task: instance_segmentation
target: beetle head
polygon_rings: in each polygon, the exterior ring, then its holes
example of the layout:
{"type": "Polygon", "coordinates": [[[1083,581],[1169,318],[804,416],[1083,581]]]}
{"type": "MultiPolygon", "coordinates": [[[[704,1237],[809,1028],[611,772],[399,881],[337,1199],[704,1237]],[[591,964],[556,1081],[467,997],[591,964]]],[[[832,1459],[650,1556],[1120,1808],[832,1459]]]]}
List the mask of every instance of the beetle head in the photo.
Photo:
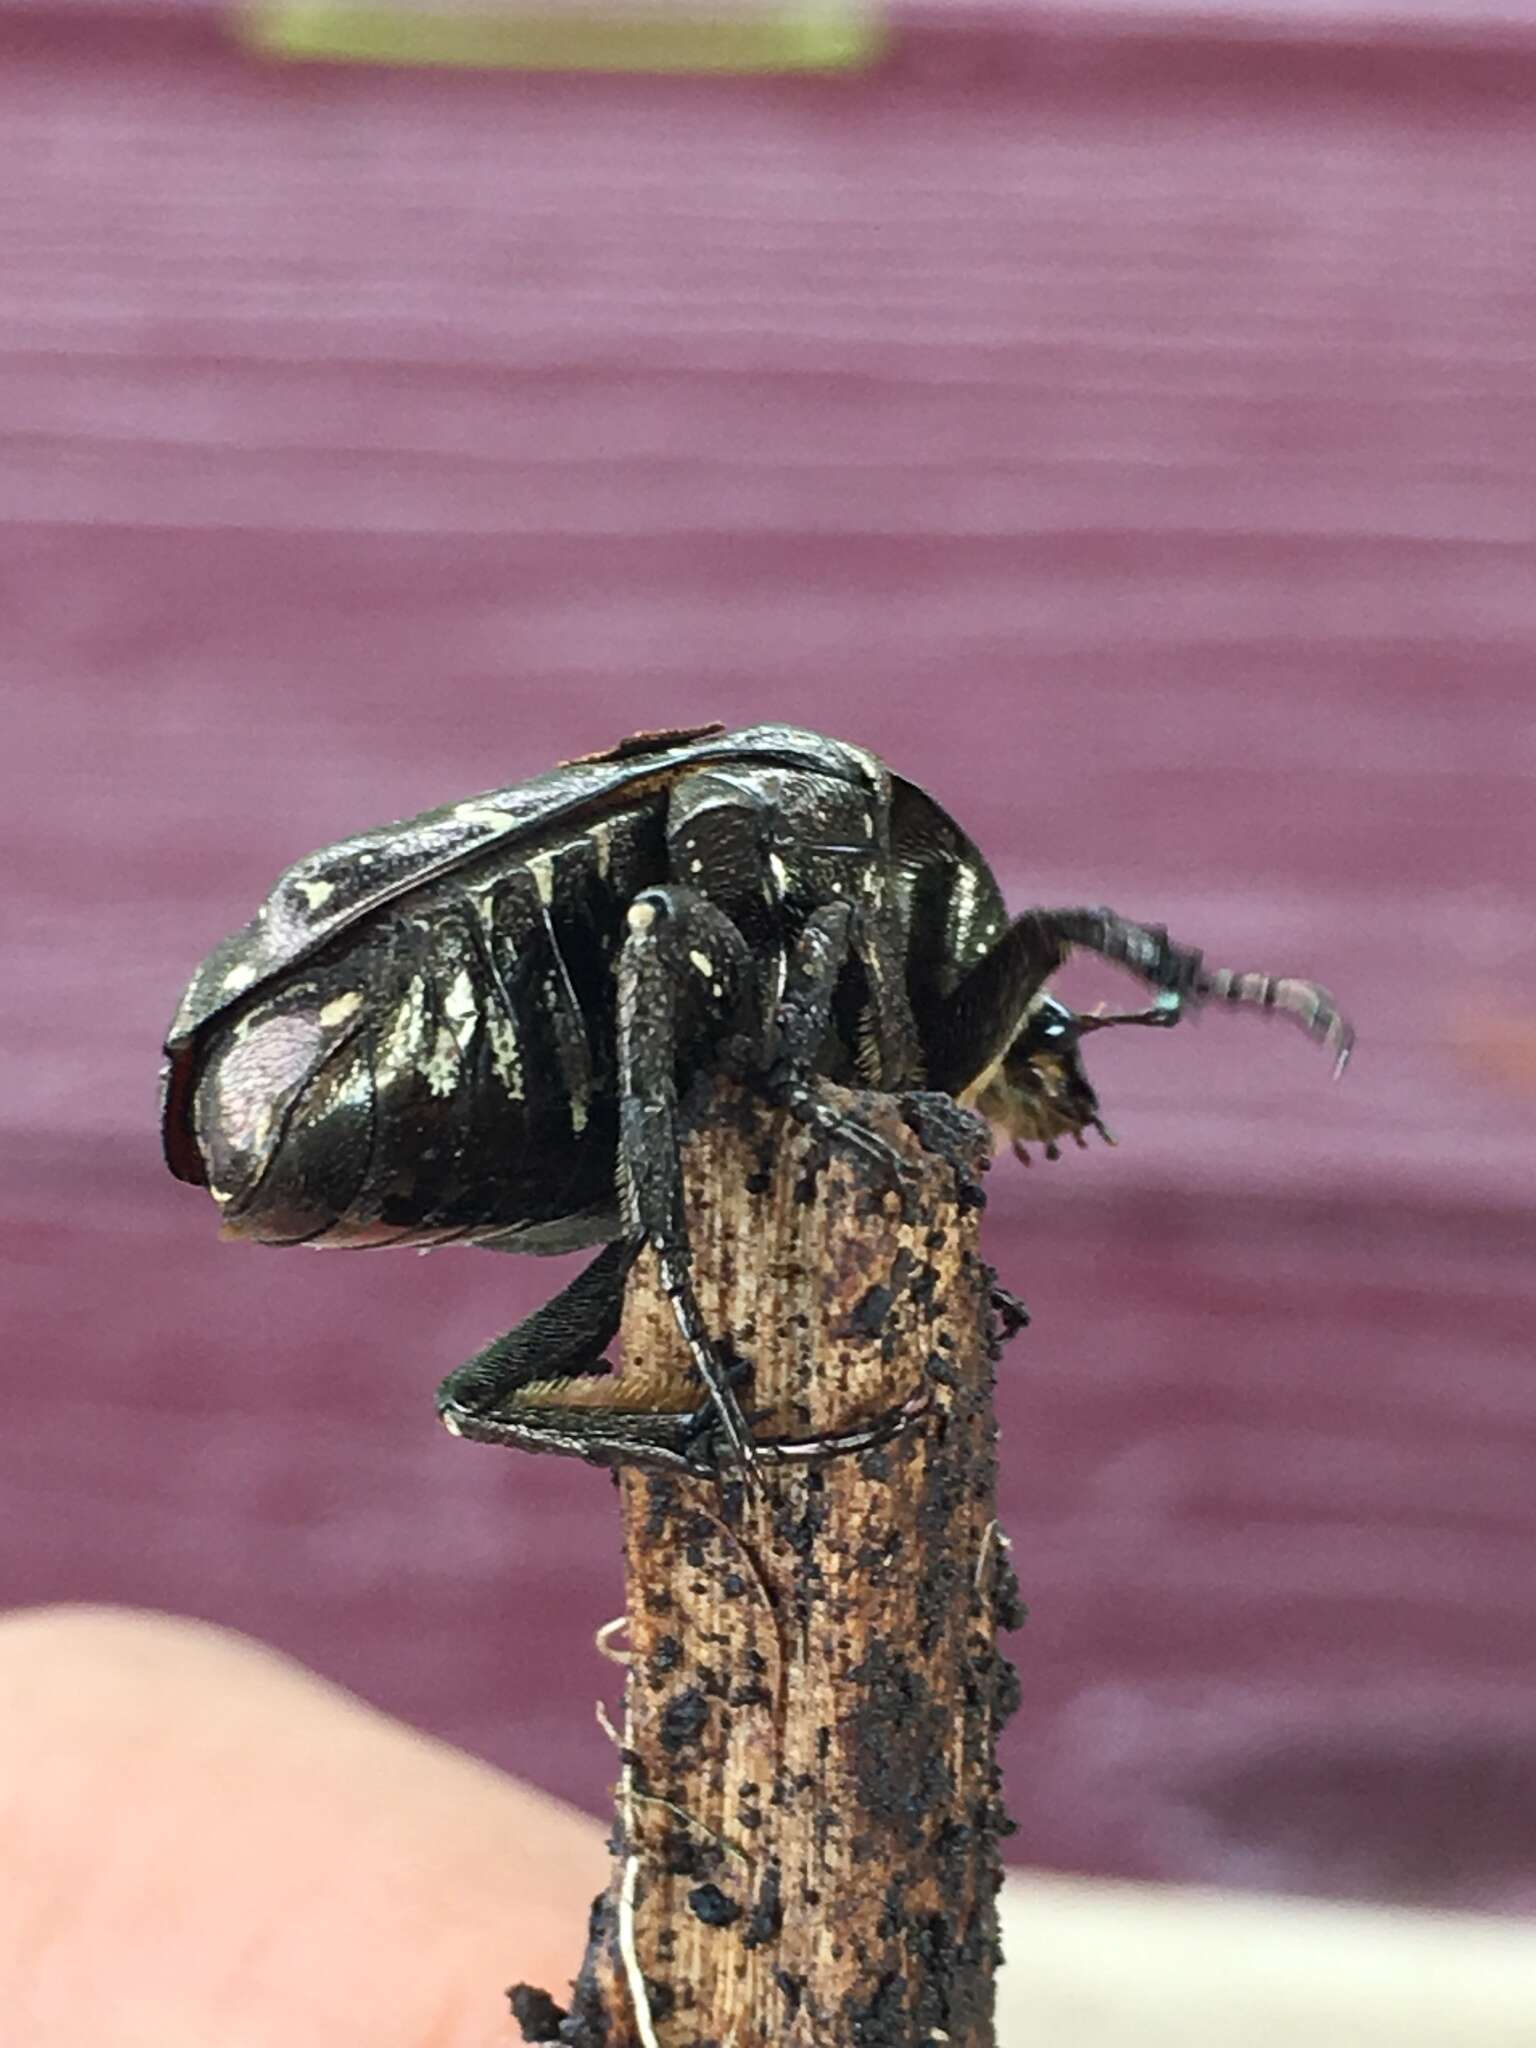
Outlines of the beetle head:
{"type": "Polygon", "coordinates": [[[1011,1142],[1016,1157],[1031,1164],[1030,1144],[1042,1145],[1049,1160],[1060,1156],[1059,1141],[1069,1135],[1079,1147],[1086,1145],[1085,1131],[1096,1130],[1109,1145],[1117,1141],[1100,1116],[1098,1099],[1080,1058],[1080,1040],[1091,1032],[1123,1023],[1166,1027],[1177,1021],[1178,1007],[1166,1004],[1138,1013],[1079,1015],[1058,999],[1042,992],[1028,1005],[1022,1025],[1000,1063],[975,1094],[974,1107],[1011,1142]]]}

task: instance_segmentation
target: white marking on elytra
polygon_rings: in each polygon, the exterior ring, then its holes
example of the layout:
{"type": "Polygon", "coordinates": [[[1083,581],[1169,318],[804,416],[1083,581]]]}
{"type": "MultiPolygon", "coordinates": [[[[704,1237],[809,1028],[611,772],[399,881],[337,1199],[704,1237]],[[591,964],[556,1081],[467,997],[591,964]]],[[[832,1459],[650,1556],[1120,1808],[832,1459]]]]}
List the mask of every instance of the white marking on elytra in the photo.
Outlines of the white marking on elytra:
{"type": "Polygon", "coordinates": [[[957,951],[963,950],[969,940],[972,922],[975,914],[978,886],[976,875],[969,866],[958,866],[955,871],[953,895],[954,940],[957,951]]]}
{"type": "Polygon", "coordinates": [[[605,821],[600,821],[588,828],[587,834],[595,847],[597,876],[601,880],[606,880],[610,872],[612,845],[612,825],[605,821]]]}
{"type": "Polygon", "coordinates": [[[249,987],[257,978],[257,970],[254,965],[247,961],[237,962],[225,975],[220,985],[225,992],[235,993],[249,987]]]}
{"type": "Polygon", "coordinates": [[[350,990],[336,997],[325,1005],[319,1012],[318,1021],[322,1027],[331,1028],[344,1023],[362,1007],[364,998],[358,990],[350,990]]]}
{"type": "MultiPolygon", "coordinates": [[[[485,1025],[492,1065],[511,1100],[522,1100],[523,1078],[520,1043],[515,1022],[508,1012],[499,987],[493,983],[486,1006],[485,1025]]],[[[494,961],[499,938],[496,913],[496,891],[494,885],[466,890],[482,931],[487,954],[494,961]]],[[[457,979],[445,1005],[452,1020],[458,983],[457,979]]]]}
{"type": "Polygon", "coordinates": [[[452,815],[456,822],[484,827],[503,831],[509,823],[508,814],[478,801],[472,800],[454,807],[452,815]]]}
{"type": "Polygon", "coordinates": [[[468,968],[460,967],[443,1000],[443,1011],[456,1043],[461,1051],[467,1048],[473,1036],[479,1012],[474,983],[468,968]]]}
{"type": "Polygon", "coordinates": [[[323,906],[335,892],[335,885],[332,881],[309,879],[297,879],[294,886],[304,897],[310,910],[316,910],[323,906]]]}
{"type": "Polygon", "coordinates": [[[532,854],[527,858],[526,865],[534,880],[540,903],[547,908],[553,902],[555,871],[555,857],[553,853],[532,854]]]}
{"type": "Polygon", "coordinates": [[[694,857],[689,864],[689,872],[696,874],[701,873],[704,865],[700,859],[694,857]]]}
{"type": "Polygon", "coordinates": [[[460,1050],[453,1031],[445,1024],[439,1023],[431,1050],[418,1069],[433,1096],[446,1096],[452,1093],[458,1082],[460,1066],[460,1050]]]}
{"type": "Polygon", "coordinates": [[[407,1071],[420,1068],[425,1052],[426,1014],[426,985],[423,977],[416,975],[409,982],[405,996],[394,1012],[378,1061],[379,1079],[392,1081],[407,1071]]]}
{"type": "Polygon", "coordinates": [[[707,979],[711,979],[715,973],[714,963],[707,955],[700,951],[692,950],[689,955],[690,962],[699,974],[707,979]]]}
{"type": "Polygon", "coordinates": [[[355,1058],[340,1076],[331,1079],[326,1089],[323,1107],[327,1110],[337,1107],[362,1108],[368,1106],[372,1091],[372,1078],[365,1064],[355,1058]]]}
{"type": "Polygon", "coordinates": [[[767,857],[767,864],[777,897],[782,899],[788,888],[789,879],[787,870],[781,857],[775,852],[770,852],[767,857]]]}
{"type": "MultiPolygon", "coordinates": [[[[581,1024],[577,1001],[563,962],[556,947],[556,966],[543,980],[542,989],[546,1013],[553,1017],[564,1017],[573,1022],[579,1033],[581,1024]]],[[[588,1124],[590,1097],[588,1076],[578,1067],[564,1074],[572,1132],[578,1136],[588,1124]]]]}
{"type": "Polygon", "coordinates": [[[638,935],[648,932],[655,924],[657,917],[656,907],[651,904],[643,902],[636,902],[629,907],[627,914],[627,923],[630,931],[638,935]]]}
{"type": "Polygon", "coordinates": [[[516,1100],[522,1100],[523,1084],[519,1039],[513,1020],[497,1005],[487,1012],[486,1025],[492,1063],[510,1098],[516,1100]]]}

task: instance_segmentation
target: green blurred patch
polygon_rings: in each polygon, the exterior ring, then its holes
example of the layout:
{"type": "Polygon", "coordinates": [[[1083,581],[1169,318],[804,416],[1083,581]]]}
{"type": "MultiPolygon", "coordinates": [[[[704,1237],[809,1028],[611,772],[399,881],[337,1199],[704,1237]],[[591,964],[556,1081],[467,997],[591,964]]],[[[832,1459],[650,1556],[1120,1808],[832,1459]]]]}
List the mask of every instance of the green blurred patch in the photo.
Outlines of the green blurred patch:
{"type": "Polygon", "coordinates": [[[654,10],[577,8],[429,11],[404,7],[328,4],[326,0],[257,0],[236,16],[242,41],[258,52],[279,60],[541,72],[676,73],[748,74],[845,71],[867,68],[884,56],[890,38],[879,10],[856,0],[828,0],[794,6],[748,5],[713,13],[678,6],[654,10]]]}

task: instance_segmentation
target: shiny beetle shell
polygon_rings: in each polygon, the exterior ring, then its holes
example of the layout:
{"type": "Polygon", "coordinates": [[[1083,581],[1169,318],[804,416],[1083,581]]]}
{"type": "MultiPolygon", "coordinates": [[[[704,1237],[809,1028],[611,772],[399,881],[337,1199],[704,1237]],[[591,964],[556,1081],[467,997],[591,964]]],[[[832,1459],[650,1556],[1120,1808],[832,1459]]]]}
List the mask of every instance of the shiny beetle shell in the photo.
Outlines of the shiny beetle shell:
{"type": "Polygon", "coordinates": [[[857,791],[883,830],[890,803],[889,771],[874,756],[842,743],[776,725],[730,733],[713,726],[641,736],[513,787],[470,798],[322,849],[287,869],[254,919],[212,952],[189,987],[167,1035],[163,1109],[164,1155],[178,1178],[212,1188],[232,1234],[359,1246],[505,1233],[520,1249],[555,1250],[599,1241],[614,1228],[611,1074],[586,1070],[607,1048],[583,1040],[586,1020],[612,1007],[606,986],[628,890],[658,878],[666,797],[682,775],[734,764],[835,780],[857,791]],[[544,902],[554,854],[587,864],[594,946],[559,945],[544,902]],[[525,1000],[541,944],[547,956],[543,1011],[555,1013],[544,1048],[547,1086],[521,1086],[518,1026],[541,1007],[525,1000]],[[259,1216],[240,1196],[262,1183],[259,1216]],[[489,1015],[482,1000],[488,983],[502,990],[489,1015]]]}

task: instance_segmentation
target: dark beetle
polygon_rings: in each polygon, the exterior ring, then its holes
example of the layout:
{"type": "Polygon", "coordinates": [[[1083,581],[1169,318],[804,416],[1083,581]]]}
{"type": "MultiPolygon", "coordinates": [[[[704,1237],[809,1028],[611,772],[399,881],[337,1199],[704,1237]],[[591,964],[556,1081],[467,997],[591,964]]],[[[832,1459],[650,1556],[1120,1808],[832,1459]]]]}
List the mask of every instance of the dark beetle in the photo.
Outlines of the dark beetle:
{"type": "Polygon", "coordinates": [[[1021,1149],[1103,1126],[1076,1046],[1106,1023],[1173,1023],[1181,1006],[1216,999],[1286,1011],[1345,1062],[1353,1036],[1328,994],[1312,983],[1205,967],[1200,954],[1104,909],[1031,910],[1012,920],[977,848],[930,798],[860,748],[788,727],[648,733],[532,780],[342,842],[291,867],[253,921],[212,953],[189,987],[168,1037],[163,1140],[172,1172],[213,1192],[228,1233],[269,1243],[368,1246],[454,1241],[542,1253],[606,1245],[571,1287],[444,1382],[439,1412],[458,1434],[585,1456],[715,1470],[719,1462],[820,1455],[872,1441],[875,1429],[811,1443],[756,1443],[693,1298],[678,1165],[677,1084],[712,1070],[737,1070],[831,1138],[883,1156],[879,1142],[823,1103],[816,1079],[941,1090],[978,1108],[1021,1149]],[[616,1333],[625,1272],[649,1239],[701,1382],[631,1409],[603,1400],[601,1351],[616,1333]],[[1124,1018],[1080,1018],[1043,991],[1074,946],[1121,963],[1162,994],[1159,1007],[1124,1018]]]}

